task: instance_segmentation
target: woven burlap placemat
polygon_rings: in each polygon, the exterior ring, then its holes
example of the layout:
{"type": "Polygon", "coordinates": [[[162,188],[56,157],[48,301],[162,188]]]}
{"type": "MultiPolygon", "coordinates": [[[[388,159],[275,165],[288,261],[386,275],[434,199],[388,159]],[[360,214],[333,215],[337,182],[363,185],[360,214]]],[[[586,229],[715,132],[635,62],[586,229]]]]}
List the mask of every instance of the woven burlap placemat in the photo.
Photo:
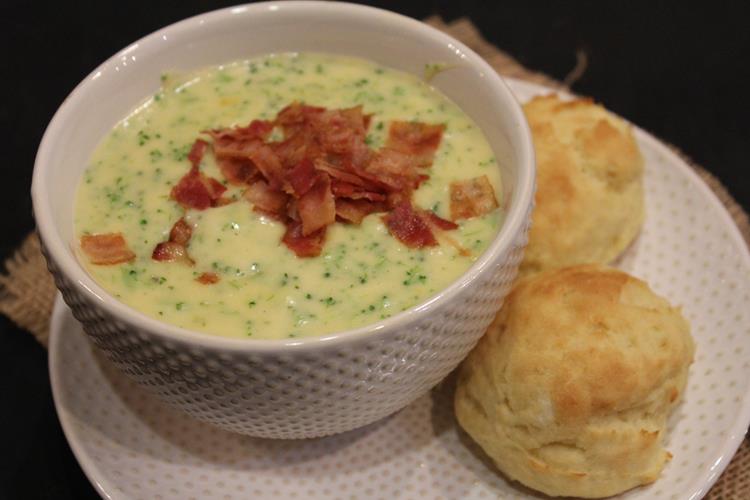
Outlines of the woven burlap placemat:
{"type": "MultiPolygon", "coordinates": [[[[6,274],[0,275],[0,311],[36,337],[39,342],[46,346],[48,338],[49,319],[56,291],[53,281],[47,270],[36,236],[31,233],[12,256],[5,263],[6,274]]],[[[526,69],[514,59],[484,39],[469,20],[463,19],[447,24],[434,16],[426,21],[430,24],[460,40],[475,51],[503,76],[521,79],[560,89],[567,90],[566,85],[543,74],[526,69]]],[[[746,438],[728,467],[705,498],[713,500],[750,499],[750,446],[746,438]]],[[[715,177],[683,155],[675,149],[714,192],[727,209],[740,230],[746,242],[750,247],[750,223],[747,215],[715,177]]],[[[577,64],[563,81],[570,86],[585,70],[585,57],[579,57],[577,64]]]]}

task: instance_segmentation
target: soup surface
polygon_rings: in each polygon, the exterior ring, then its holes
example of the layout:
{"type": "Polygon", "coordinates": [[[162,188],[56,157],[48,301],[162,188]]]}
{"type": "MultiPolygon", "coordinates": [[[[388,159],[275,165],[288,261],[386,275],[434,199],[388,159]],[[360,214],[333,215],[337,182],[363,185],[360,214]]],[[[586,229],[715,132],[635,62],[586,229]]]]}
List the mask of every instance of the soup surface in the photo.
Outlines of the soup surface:
{"type": "Polygon", "coordinates": [[[498,230],[503,215],[497,209],[481,216],[456,221],[459,227],[449,232],[452,243],[412,249],[391,235],[380,213],[369,214],[360,225],[337,223],[328,227],[322,251],[318,257],[300,258],[281,242],[285,225],[258,211],[242,196],[243,188],[227,182],[209,151],[200,162],[200,171],[226,185],[225,197],[233,202],[206,210],[186,210],[169,195],[191,166],[187,157],[196,138],[206,138],[202,131],[247,124],[256,119],[271,120],[292,101],[329,108],[350,108],[359,105],[370,116],[365,143],[376,150],[387,142],[389,122],[412,121],[444,125],[444,131],[426,180],[413,192],[412,205],[450,218],[450,182],[485,176],[498,196],[501,192],[499,171],[493,153],[479,128],[452,102],[419,78],[361,60],[321,54],[281,54],[209,68],[186,75],[164,74],[160,90],[135,109],[108,134],[94,152],[78,188],[75,210],[76,235],[121,233],[135,257],[115,265],[96,265],[81,251],[79,257],[93,278],[116,298],[147,315],[181,327],[222,336],[263,339],[316,336],[370,324],[389,317],[429,298],[461,276],[485,249],[498,230]],[[188,249],[193,265],[153,260],[154,246],[168,239],[171,227],[182,217],[193,228],[188,249]],[[217,279],[208,285],[195,279],[206,272],[217,279]]]}

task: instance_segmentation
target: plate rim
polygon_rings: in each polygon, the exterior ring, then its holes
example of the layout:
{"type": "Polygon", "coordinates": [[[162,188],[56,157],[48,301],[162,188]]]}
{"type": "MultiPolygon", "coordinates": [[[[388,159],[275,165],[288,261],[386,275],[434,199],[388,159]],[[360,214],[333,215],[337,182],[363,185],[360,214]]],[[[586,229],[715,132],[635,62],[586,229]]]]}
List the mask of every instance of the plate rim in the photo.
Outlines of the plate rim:
{"type": "MultiPolygon", "coordinates": [[[[132,498],[125,493],[120,493],[107,476],[88,455],[74,430],[73,417],[64,407],[62,384],[62,378],[58,374],[61,369],[59,355],[63,336],[61,329],[64,315],[69,313],[69,309],[63,300],[61,294],[57,291],[50,319],[50,331],[48,351],[48,366],[54,406],[66,440],[85,475],[96,491],[101,497],[110,500],[132,498]]],[[[715,213],[720,217],[728,231],[736,246],[745,249],[741,256],[745,273],[750,275],[750,250],[739,229],[726,208],[717,196],[685,159],[654,135],[630,121],[638,140],[647,144],[680,170],[710,203],[715,213]]],[[[720,446],[718,456],[703,475],[689,483],[683,492],[690,493],[689,500],[696,500],[702,498],[716,482],[729,464],[746,436],[750,422],[750,387],[744,394],[741,407],[732,425],[728,427],[726,436],[720,446]]],[[[546,86],[509,77],[503,77],[519,103],[518,92],[533,95],[554,93],[568,97],[574,97],[571,93],[546,86]]]]}

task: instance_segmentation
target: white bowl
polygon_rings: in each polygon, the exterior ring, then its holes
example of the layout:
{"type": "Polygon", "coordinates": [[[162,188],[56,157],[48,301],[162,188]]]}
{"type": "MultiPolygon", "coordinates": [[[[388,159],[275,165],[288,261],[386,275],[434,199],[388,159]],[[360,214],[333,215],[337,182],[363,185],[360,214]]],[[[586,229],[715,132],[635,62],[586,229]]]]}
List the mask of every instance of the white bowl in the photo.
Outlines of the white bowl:
{"type": "Polygon", "coordinates": [[[534,188],[534,157],[530,133],[519,105],[495,71],[465,45],[417,21],[382,10],[348,4],[320,2],[261,3],[221,10],[181,21],[141,39],[106,61],[76,87],[54,116],[43,137],[34,168],[32,198],[39,236],[57,287],[93,342],[122,370],[192,416],[232,431],[261,437],[302,438],[327,435],[360,427],[397,411],[433,387],[463,359],[491,321],[516,274],[526,240],[534,188]],[[361,328],[308,339],[262,340],[227,339],[194,332],[154,320],[117,301],[92,280],[74,256],[73,204],[76,187],[92,151],[105,134],[143,98],[156,91],[164,68],[188,70],[274,52],[313,51],[353,55],[419,75],[427,62],[444,62],[456,67],[436,76],[431,83],[459,105],[483,130],[498,160],[502,174],[505,223],[488,249],[464,275],[446,289],[417,306],[384,321],[361,328]]]}

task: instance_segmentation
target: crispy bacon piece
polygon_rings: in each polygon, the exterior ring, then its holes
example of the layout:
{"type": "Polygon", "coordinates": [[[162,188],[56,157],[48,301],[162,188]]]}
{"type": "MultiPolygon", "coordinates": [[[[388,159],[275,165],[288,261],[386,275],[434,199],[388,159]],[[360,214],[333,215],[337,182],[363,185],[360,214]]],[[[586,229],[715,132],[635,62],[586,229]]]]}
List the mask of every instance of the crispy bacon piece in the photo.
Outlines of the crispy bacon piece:
{"type": "Polygon", "coordinates": [[[169,235],[169,240],[164,242],[157,244],[152,253],[152,259],[157,261],[166,262],[180,262],[189,265],[193,265],[194,261],[188,256],[187,247],[192,236],[192,227],[183,217],[176,222],[171,229],[169,235]]]}
{"type": "Polygon", "coordinates": [[[286,186],[285,179],[285,173],[284,168],[278,156],[274,153],[273,149],[266,145],[261,145],[248,155],[248,157],[270,185],[274,188],[278,189],[286,186]]]}
{"type": "Polygon", "coordinates": [[[369,182],[360,175],[359,174],[344,170],[333,165],[329,162],[323,159],[317,159],[315,162],[315,168],[328,174],[334,179],[341,181],[363,188],[378,189],[373,183],[369,182]]]}
{"type": "Polygon", "coordinates": [[[329,110],[316,114],[312,119],[316,134],[323,148],[328,152],[343,155],[348,155],[354,150],[356,143],[363,143],[366,133],[365,121],[361,106],[351,108],[336,110],[329,110]]]}
{"type": "MultiPolygon", "coordinates": [[[[437,245],[434,233],[455,229],[456,225],[431,213],[414,209],[411,204],[412,193],[429,177],[422,168],[430,165],[441,140],[445,126],[411,122],[395,122],[390,126],[387,147],[374,152],[364,141],[373,116],[363,113],[362,105],[344,109],[328,109],[295,102],[281,110],[273,121],[252,121],[249,126],[207,131],[213,140],[213,150],[222,173],[231,184],[248,186],[243,196],[253,204],[253,209],[274,216],[288,227],[282,241],[300,257],[320,255],[327,226],[338,220],[358,224],[370,213],[391,211],[384,219],[392,234],[409,246],[418,247],[437,245]],[[283,130],[283,140],[268,141],[275,126],[283,130]]],[[[210,206],[217,206],[217,199],[211,199],[210,206]]],[[[190,179],[195,185],[195,172],[190,179]]],[[[189,207],[197,204],[191,200],[189,207]]]]}
{"type": "Polygon", "coordinates": [[[385,201],[388,197],[384,194],[370,191],[366,191],[355,185],[335,180],[332,180],[332,184],[331,186],[332,192],[336,198],[348,198],[353,200],[364,199],[372,201],[385,201]]]}
{"type": "Polygon", "coordinates": [[[413,157],[417,166],[424,167],[429,167],[432,163],[434,155],[440,144],[445,127],[443,124],[434,125],[417,122],[395,121],[390,124],[388,138],[385,146],[413,157]]]}
{"type": "Polygon", "coordinates": [[[193,259],[188,255],[186,247],[178,243],[170,241],[167,241],[157,244],[152,253],[152,259],[161,262],[178,262],[192,266],[194,263],[193,259]]]}
{"type": "Polygon", "coordinates": [[[417,188],[422,181],[421,175],[416,168],[413,157],[402,153],[393,149],[383,148],[375,154],[362,175],[367,177],[367,179],[385,186],[388,191],[407,191],[410,196],[411,191],[417,188]]]}
{"type": "Polygon", "coordinates": [[[282,127],[286,136],[290,136],[298,131],[308,123],[317,115],[326,111],[326,108],[306,105],[296,101],[281,110],[277,115],[275,123],[282,127]]]}
{"type": "Polygon", "coordinates": [[[212,136],[212,139],[220,141],[230,139],[233,141],[250,140],[265,140],[274,128],[274,122],[263,120],[253,120],[247,127],[237,126],[229,128],[209,130],[204,132],[212,136]]]}
{"type": "Polygon", "coordinates": [[[299,164],[287,173],[287,180],[292,187],[296,196],[302,196],[312,188],[317,178],[317,174],[312,161],[305,157],[299,164]]]}
{"type": "Polygon", "coordinates": [[[213,141],[214,153],[218,159],[223,158],[233,158],[246,159],[249,154],[265,140],[272,130],[274,126],[273,122],[258,120],[253,120],[247,127],[236,127],[203,131],[212,137],[213,141]]]}
{"type": "Polygon", "coordinates": [[[376,202],[365,199],[357,199],[355,200],[343,198],[339,198],[335,200],[336,212],[336,216],[346,222],[356,224],[360,224],[364,217],[372,213],[387,211],[387,206],[381,202],[376,202]]]}
{"type": "MultiPolygon", "coordinates": [[[[263,145],[262,141],[256,138],[250,139],[235,139],[230,136],[219,139],[215,139],[213,143],[213,149],[217,160],[232,159],[247,161],[250,155],[263,145]]],[[[212,134],[212,132],[207,133],[212,134]]]]}
{"type": "Polygon", "coordinates": [[[255,178],[259,177],[259,173],[253,162],[248,159],[243,159],[230,157],[224,158],[217,158],[217,163],[220,170],[224,176],[231,184],[238,185],[245,185],[250,184],[255,178]]]}
{"type": "Polygon", "coordinates": [[[255,210],[284,220],[286,215],[286,208],[288,200],[288,196],[284,193],[278,190],[271,188],[269,184],[263,180],[258,180],[248,187],[243,196],[254,205],[255,210]]]}
{"type": "Polygon", "coordinates": [[[254,120],[248,126],[204,131],[214,139],[213,147],[219,168],[230,183],[237,185],[244,185],[249,184],[259,176],[259,169],[265,169],[264,173],[279,170],[275,155],[269,155],[269,148],[263,142],[271,132],[274,126],[273,122],[261,120],[254,120]]]}
{"type": "Polygon", "coordinates": [[[465,180],[452,182],[450,186],[450,202],[451,220],[456,220],[470,218],[480,216],[490,212],[497,208],[498,205],[493,188],[487,177],[483,176],[465,180]]]}
{"type": "Polygon", "coordinates": [[[136,255],[130,250],[122,233],[102,233],[98,234],[83,235],[80,240],[81,248],[87,256],[92,264],[99,265],[111,265],[129,262],[135,259],[136,255]]]}
{"type": "Polygon", "coordinates": [[[312,159],[320,157],[324,154],[321,147],[315,140],[311,132],[303,131],[291,136],[287,136],[283,141],[270,143],[270,146],[279,159],[282,164],[286,169],[293,168],[305,159],[312,159]]]}
{"type": "Polygon", "coordinates": [[[188,155],[188,159],[191,163],[194,168],[198,168],[208,146],[207,142],[198,138],[193,144],[190,151],[188,155]]]}
{"type": "Polygon", "coordinates": [[[321,252],[327,228],[325,226],[313,233],[307,236],[302,235],[302,222],[293,220],[287,224],[287,229],[282,239],[283,243],[299,257],[313,257],[318,256],[321,252]]]}
{"type": "Polygon", "coordinates": [[[186,246],[189,242],[191,238],[193,229],[191,225],[185,221],[184,217],[181,218],[175,223],[170,231],[169,237],[169,241],[170,241],[186,246]]]}
{"type": "Polygon", "coordinates": [[[254,120],[246,127],[235,127],[235,133],[241,135],[246,138],[256,138],[265,140],[274,128],[274,122],[263,120],[254,120]]]}
{"type": "Polygon", "coordinates": [[[308,236],[325,227],[335,222],[336,212],[335,202],[331,189],[330,177],[324,173],[319,173],[313,185],[297,202],[297,209],[302,225],[302,232],[303,236],[308,236]]]}
{"type": "Polygon", "coordinates": [[[189,172],[183,176],[177,184],[172,188],[171,197],[186,209],[192,208],[199,210],[203,210],[212,206],[215,206],[217,201],[226,190],[226,187],[216,180],[201,173],[197,166],[193,165],[189,172]]]}
{"type": "Polygon", "coordinates": [[[200,283],[208,285],[209,284],[214,284],[220,282],[220,277],[216,274],[212,272],[204,272],[195,279],[200,283]]]}
{"type": "Polygon", "coordinates": [[[430,246],[436,246],[438,243],[433,234],[429,226],[418,212],[414,210],[410,203],[404,202],[395,207],[392,211],[383,217],[383,220],[391,234],[400,241],[410,248],[420,248],[430,246]]]}

